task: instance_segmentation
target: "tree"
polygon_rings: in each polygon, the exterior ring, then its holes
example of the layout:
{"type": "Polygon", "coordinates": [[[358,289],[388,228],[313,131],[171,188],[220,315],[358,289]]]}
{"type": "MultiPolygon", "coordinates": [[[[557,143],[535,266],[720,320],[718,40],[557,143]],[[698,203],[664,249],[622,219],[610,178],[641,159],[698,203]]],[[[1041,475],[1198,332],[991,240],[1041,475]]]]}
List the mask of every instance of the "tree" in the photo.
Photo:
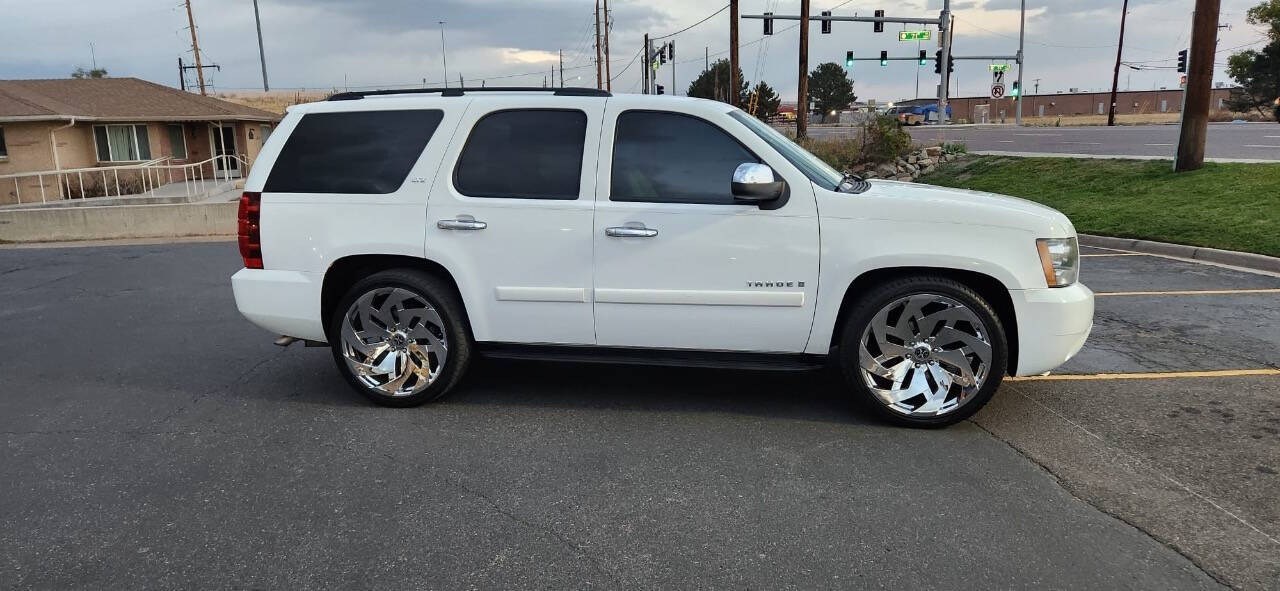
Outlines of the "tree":
{"type": "Polygon", "coordinates": [[[827,62],[819,65],[809,75],[809,92],[810,98],[815,104],[816,110],[825,116],[832,111],[838,111],[848,108],[856,99],[853,88],[853,83],[848,79],[842,66],[834,62],[827,62]]]}
{"type": "MultiPolygon", "coordinates": [[[[728,60],[720,59],[713,63],[710,69],[702,72],[689,86],[686,95],[693,97],[710,99],[728,103],[730,82],[730,68],[728,60]]],[[[748,86],[739,68],[738,75],[740,86],[738,93],[739,98],[738,105],[746,105],[748,86]]]]}
{"type": "Polygon", "coordinates": [[[755,97],[756,105],[755,110],[752,114],[763,121],[767,121],[772,117],[777,115],[781,102],[780,98],[776,92],[764,81],[759,81],[752,89],[747,104],[749,105],[752,97],[755,97]]]}
{"type": "Polygon", "coordinates": [[[71,73],[71,78],[78,79],[95,79],[106,78],[108,74],[107,70],[103,68],[95,68],[88,70],[82,67],[77,67],[75,71],[71,73]]]}
{"type": "Polygon", "coordinates": [[[1272,106],[1274,101],[1280,96],[1280,0],[1267,0],[1247,11],[1246,21],[1250,24],[1265,27],[1269,43],[1259,50],[1251,49],[1232,54],[1228,59],[1227,73],[1240,84],[1241,89],[1233,93],[1226,103],[1227,108],[1239,112],[1255,110],[1265,115],[1265,109],[1272,106]]]}

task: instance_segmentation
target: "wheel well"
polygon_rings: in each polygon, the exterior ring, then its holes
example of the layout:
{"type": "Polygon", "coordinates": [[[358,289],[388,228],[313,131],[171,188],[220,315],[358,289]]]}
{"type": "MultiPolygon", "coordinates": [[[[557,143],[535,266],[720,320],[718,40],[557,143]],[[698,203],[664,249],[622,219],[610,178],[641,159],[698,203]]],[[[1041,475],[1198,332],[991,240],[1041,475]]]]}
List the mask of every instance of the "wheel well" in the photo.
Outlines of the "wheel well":
{"type": "Polygon", "coordinates": [[[998,315],[1004,330],[1009,349],[1008,360],[1008,370],[1011,374],[1016,371],[1018,356],[1017,319],[1008,290],[1000,281],[988,275],[971,271],[943,268],[919,267],[893,267],[868,271],[857,277],[846,290],[837,316],[830,347],[836,347],[840,343],[847,315],[853,308],[859,294],[865,293],[870,286],[903,277],[925,275],[939,276],[956,281],[974,290],[988,302],[998,315]]]}
{"type": "Polygon", "coordinates": [[[462,298],[456,281],[448,270],[434,261],[409,256],[395,255],[354,255],[339,259],[331,265],[325,275],[322,286],[321,312],[326,332],[334,308],[342,298],[348,289],[363,278],[378,272],[391,269],[415,269],[431,274],[446,282],[463,308],[464,321],[469,329],[469,320],[466,316],[465,303],[462,298]]]}

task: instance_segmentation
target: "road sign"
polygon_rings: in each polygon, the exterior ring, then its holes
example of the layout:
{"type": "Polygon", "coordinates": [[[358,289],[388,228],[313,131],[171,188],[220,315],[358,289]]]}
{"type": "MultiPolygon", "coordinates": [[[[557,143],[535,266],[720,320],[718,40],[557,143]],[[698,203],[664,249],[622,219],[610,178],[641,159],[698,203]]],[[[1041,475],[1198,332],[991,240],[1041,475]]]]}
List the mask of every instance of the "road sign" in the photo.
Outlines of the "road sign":
{"type": "Polygon", "coordinates": [[[991,85],[990,93],[990,97],[994,99],[999,99],[1005,97],[1005,87],[1003,83],[997,83],[991,85]]]}
{"type": "Polygon", "coordinates": [[[1005,71],[992,71],[992,85],[1003,85],[1005,80],[1004,81],[1005,71]]]}
{"type": "Polygon", "coordinates": [[[995,72],[1007,72],[1009,69],[1009,64],[989,64],[990,71],[995,72]]]}
{"type": "Polygon", "coordinates": [[[926,41],[931,39],[931,30],[921,30],[919,31],[901,31],[899,34],[899,41],[926,41]]]}

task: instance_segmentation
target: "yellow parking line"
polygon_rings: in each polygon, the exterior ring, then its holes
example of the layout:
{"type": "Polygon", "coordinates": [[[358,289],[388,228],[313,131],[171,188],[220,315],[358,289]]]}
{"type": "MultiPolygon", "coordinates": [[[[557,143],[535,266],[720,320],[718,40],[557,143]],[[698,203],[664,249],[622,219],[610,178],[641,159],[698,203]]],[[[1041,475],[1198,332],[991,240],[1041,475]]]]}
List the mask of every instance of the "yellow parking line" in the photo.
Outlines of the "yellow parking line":
{"type": "Polygon", "coordinates": [[[1005,381],[1079,381],[1102,380],[1147,379],[1202,378],[1252,376],[1280,376],[1280,369],[1239,369],[1233,370],[1169,372],[1134,373],[1071,374],[1016,377],[1008,377],[1005,381]]]}
{"type": "Polygon", "coordinates": [[[1245,294],[1263,294],[1280,293],[1280,288],[1258,288],[1256,289],[1239,289],[1205,290],[1161,291],[1094,292],[1096,296],[1101,297],[1124,296],[1171,296],[1194,295],[1222,295],[1245,294]]]}

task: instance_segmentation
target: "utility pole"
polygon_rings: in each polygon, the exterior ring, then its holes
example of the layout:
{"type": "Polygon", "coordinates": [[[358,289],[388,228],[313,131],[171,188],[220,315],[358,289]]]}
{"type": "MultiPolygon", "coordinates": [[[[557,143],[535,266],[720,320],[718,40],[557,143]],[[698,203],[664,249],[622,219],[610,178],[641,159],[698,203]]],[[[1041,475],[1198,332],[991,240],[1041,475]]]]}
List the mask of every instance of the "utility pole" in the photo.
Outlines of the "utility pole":
{"type": "Polygon", "coordinates": [[[180,56],[178,59],[178,69],[180,85],[181,90],[185,92],[186,91],[185,80],[185,69],[182,58],[180,56]]]}
{"type": "Polygon", "coordinates": [[[191,4],[191,0],[185,0],[185,5],[189,23],[189,29],[191,34],[192,48],[194,57],[198,83],[201,95],[207,95],[206,87],[198,44],[197,35],[191,4]]]}
{"type": "MultiPolygon", "coordinates": [[[[808,51],[810,0],[801,0],[800,8],[799,59],[798,69],[797,114],[797,139],[805,138],[807,133],[808,103],[808,51]]],[[[735,96],[738,87],[736,81],[731,91],[735,96]]]]}
{"type": "Polygon", "coordinates": [[[609,42],[610,37],[611,21],[608,6],[608,0],[603,0],[604,24],[604,51],[605,79],[605,90],[611,92],[611,72],[609,42]]]}
{"type": "MultiPolygon", "coordinates": [[[[729,0],[730,12],[729,18],[730,22],[730,46],[729,50],[730,64],[728,101],[731,106],[738,106],[738,93],[739,83],[738,74],[739,70],[738,31],[739,20],[738,11],[738,0],[729,0]]],[[[807,19],[801,23],[802,39],[807,33],[807,19]]],[[[803,12],[807,15],[808,0],[802,0],[803,12]]],[[[805,52],[803,40],[801,46],[801,51],[805,52]]],[[[801,62],[805,61],[805,54],[802,53],[801,62]]],[[[803,81],[801,88],[804,88],[803,81]]]]}
{"type": "Polygon", "coordinates": [[[642,94],[649,94],[649,82],[651,73],[650,68],[650,45],[648,32],[644,36],[642,52],[642,94]]]}
{"type": "Polygon", "coordinates": [[[1023,101],[1023,94],[1025,94],[1025,89],[1023,83],[1024,59],[1025,33],[1025,8],[1026,0],[1021,0],[1020,25],[1018,59],[1018,81],[1017,79],[1018,93],[1016,98],[1017,106],[1016,104],[1015,126],[1022,126],[1023,101]]]}
{"type": "Polygon", "coordinates": [[[709,70],[709,46],[704,46],[704,71],[709,70]]]}
{"type": "Polygon", "coordinates": [[[265,63],[265,55],[258,6],[258,0],[253,0],[255,20],[259,48],[261,69],[262,69],[263,87],[264,92],[270,91],[268,82],[267,69],[265,63]]]}
{"type": "Polygon", "coordinates": [[[560,80],[560,87],[564,87],[563,66],[563,53],[562,49],[558,51],[559,58],[560,80]]]}
{"type": "Polygon", "coordinates": [[[1120,29],[1120,35],[1117,50],[1117,55],[1113,73],[1113,83],[1110,98],[1110,107],[1108,111],[1108,119],[1107,126],[1115,126],[1115,112],[1117,100],[1118,84],[1118,75],[1121,64],[1125,26],[1127,18],[1127,8],[1128,0],[1123,0],[1122,15],[1120,29]]]}
{"type": "Polygon", "coordinates": [[[1210,105],[1220,6],[1220,0],[1196,0],[1187,70],[1187,82],[1184,94],[1184,102],[1174,171],[1188,171],[1203,167],[1208,118],[1210,105]]]}
{"type": "Polygon", "coordinates": [[[601,62],[602,54],[600,27],[600,0],[596,0],[595,7],[595,39],[596,61],[597,85],[597,89],[603,89],[602,74],[602,66],[601,62]]]}

